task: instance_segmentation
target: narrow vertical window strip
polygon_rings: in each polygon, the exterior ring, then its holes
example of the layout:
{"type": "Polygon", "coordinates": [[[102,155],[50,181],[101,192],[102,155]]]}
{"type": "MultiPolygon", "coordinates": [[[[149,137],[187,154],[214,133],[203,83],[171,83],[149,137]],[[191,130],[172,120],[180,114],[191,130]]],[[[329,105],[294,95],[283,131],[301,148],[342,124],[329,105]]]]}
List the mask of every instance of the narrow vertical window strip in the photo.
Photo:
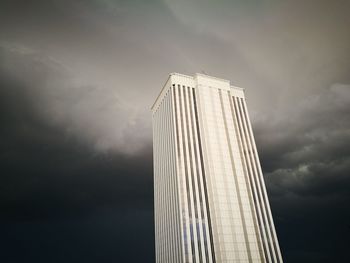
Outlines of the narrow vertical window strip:
{"type": "Polygon", "coordinates": [[[260,174],[259,178],[261,182],[262,188],[263,186],[264,199],[266,206],[268,216],[269,224],[273,242],[274,248],[277,256],[278,262],[282,261],[281,253],[280,251],[276,233],[269,203],[266,191],[266,187],[263,179],[263,175],[261,170],[261,166],[259,160],[254,138],[253,133],[250,122],[248,112],[247,113],[245,102],[241,100],[243,112],[246,118],[247,128],[251,142],[253,150],[252,154],[253,154],[256,165],[260,174]]]}
{"type": "MultiPolygon", "coordinates": [[[[163,173],[164,169],[163,164],[164,164],[163,159],[163,136],[161,136],[160,139],[160,155],[161,157],[160,176],[161,194],[160,192],[161,198],[161,203],[160,207],[161,217],[161,228],[160,232],[161,236],[161,259],[162,263],[165,259],[166,261],[165,254],[166,256],[165,249],[165,241],[166,243],[165,236],[164,226],[165,216],[166,216],[164,212],[164,188],[163,186],[164,182],[163,173]]],[[[160,118],[160,133],[164,132],[163,129],[163,118],[160,118]]],[[[162,103],[161,103],[158,110],[162,114],[164,114],[161,107],[162,103]]]]}
{"type": "Polygon", "coordinates": [[[190,260],[189,253],[191,249],[191,245],[188,240],[189,232],[188,224],[187,220],[188,212],[188,207],[186,187],[183,186],[187,184],[186,183],[185,175],[183,171],[183,166],[182,143],[182,123],[181,119],[182,119],[181,113],[182,115],[180,100],[180,85],[177,85],[177,88],[174,88],[174,92],[175,96],[174,100],[175,104],[176,121],[176,125],[178,137],[177,136],[178,142],[177,146],[178,150],[178,153],[179,171],[178,171],[181,183],[181,200],[182,204],[181,219],[181,224],[183,231],[181,234],[182,239],[183,237],[184,257],[185,263],[191,262],[192,258],[190,260]]]}
{"type": "Polygon", "coordinates": [[[195,256],[193,233],[192,220],[192,213],[191,204],[190,193],[189,182],[188,173],[187,158],[186,147],[185,130],[184,117],[185,119],[184,113],[184,108],[183,110],[184,105],[182,91],[182,90],[179,84],[179,96],[180,108],[181,128],[183,149],[184,163],[184,171],[186,184],[187,196],[187,201],[189,220],[190,220],[189,225],[190,236],[186,237],[190,239],[189,245],[190,243],[191,251],[191,260],[196,263],[195,256]]]}
{"type": "Polygon", "coordinates": [[[195,214],[196,212],[195,226],[197,234],[197,241],[199,257],[199,262],[206,262],[205,258],[205,254],[203,240],[203,235],[202,228],[198,226],[202,223],[202,213],[201,215],[202,207],[202,203],[201,190],[198,181],[198,169],[196,161],[196,144],[193,126],[194,120],[192,111],[191,92],[191,87],[186,87],[186,102],[188,106],[188,110],[186,114],[188,122],[187,123],[189,142],[189,146],[191,159],[192,181],[192,190],[194,187],[194,195],[196,196],[195,201],[195,214]]]}
{"type": "MultiPolygon", "coordinates": [[[[174,194],[173,196],[174,187],[172,183],[172,179],[174,176],[174,172],[172,168],[171,161],[172,163],[171,154],[171,148],[172,150],[171,139],[172,131],[170,125],[171,118],[166,118],[167,128],[167,137],[166,156],[168,164],[168,170],[167,168],[169,175],[167,176],[168,194],[168,202],[167,206],[168,206],[169,221],[168,221],[170,226],[169,229],[169,240],[171,252],[171,261],[169,262],[176,262],[177,255],[176,254],[175,224],[174,221],[175,217],[174,216],[174,194]]],[[[170,117],[170,93],[168,89],[166,96],[166,115],[170,117]]]]}
{"type": "Polygon", "coordinates": [[[242,120],[243,125],[243,132],[244,132],[248,147],[246,153],[250,161],[253,165],[254,174],[254,178],[257,182],[260,197],[259,199],[261,203],[260,204],[262,208],[263,214],[264,227],[267,234],[267,242],[268,246],[271,256],[271,261],[274,262],[276,261],[276,256],[273,249],[272,244],[271,234],[269,230],[269,226],[266,211],[267,211],[263,197],[263,189],[260,183],[259,175],[258,174],[256,168],[254,160],[253,162],[251,143],[247,130],[245,116],[243,116],[240,100],[238,98],[237,100],[237,106],[239,114],[242,120]]]}
{"type": "Polygon", "coordinates": [[[186,96],[188,93],[188,88],[185,87],[184,91],[186,91],[185,94],[186,112],[186,119],[187,135],[188,139],[189,157],[189,163],[191,174],[190,172],[191,180],[191,190],[193,194],[193,198],[195,217],[194,219],[195,223],[193,227],[195,232],[196,232],[197,242],[195,242],[196,247],[198,251],[199,261],[200,262],[202,262],[202,255],[201,246],[200,242],[201,242],[200,232],[197,226],[199,218],[198,207],[198,201],[199,199],[198,194],[198,190],[196,187],[196,183],[194,167],[193,154],[194,154],[193,149],[193,139],[192,141],[193,136],[190,128],[191,126],[191,116],[189,112],[187,107],[190,107],[189,103],[188,99],[187,101],[188,96],[186,96]]]}
{"type": "Polygon", "coordinates": [[[208,257],[208,249],[206,239],[206,231],[205,226],[203,229],[202,225],[205,224],[204,207],[203,201],[204,202],[202,186],[200,180],[201,176],[200,165],[198,161],[198,139],[196,135],[195,130],[196,121],[194,111],[194,104],[193,100],[192,93],[193,88],[189,87],[188,96],[188,100],[190,105],[191,127],[191,131],[193,139],[193,145],[195,161],[196,170],[196,174],[197,178],[196,178],[198,193],[199,194],[200,216],[198,224],[199,224],[199,230],[202,235],[201,245],[203,245],[204,255],[205,260],[202,261],[204,262],[208,262],[209,258],[208,257]]]}
{"type": "Polygon", "coordinates": [[[181,211],[179,190],[180,192],[179,185],[178,175],[177,160],[177,149],[176,145],[178,144],[177,136],[178,138],[176,123],[175,124],[176,119],[175,102],[175,84],[173,84],[171,90],[171,123],[173,138],[173,146],[172,156],[173,164],[174,176],[173,180],[175,189],[175,216],[176,232],[177,256],[177,262],[181,262],[182,254],[182,250],[183,246],[181,238],[181,232],[182,234],[180,219],[180,211],[181,211]]]}
{"type": "MultiPolygon", "coordinates": [[[[156,141],[155,147],[157,154],[156,159],[157,163],[156,170],[155,174],[156,178],[157,185],[159,185],[159,135],[156,141]]],[[[156,215],[158,220],[157,227],[157,240],[160,241],[160,229],[159,214],[160,210],[159,205],[160,207],[159,196],[159,190],[158,188],[157,195],[157,206],[156,215]]],[[[158,110],[155,114],[155,129],[158,133],[159,126],[158,115],[158,110]]],[[[159,247],[160,242],[159,241],[157,247],[156,251],[157,253],[158,263],[160,260],[160,245],[159,247]]]]}
{"type": "Polygon", "coordinates": [[[198,217],[197,208],[197,200],[196,193],[194,185],[193,164],[192,157],[192,153],[191,136],[189,128],[189,124],[188,103],[186,99],[186,95],[187,91],[185,86],[182,86],[184,109],[184,110],[185,132],[187,136],[186,137],[186,144],[188,152],[188,157],[187,161],[188,167],[188,173],[190,193],[191,202],[192,216],[192,225],[193,237],[192,235],[193,241],[196,261],[199,260],[200,255],[199,250],[198,244],[199,240],[200,240],[197,232],[196,223],[198,217]]]}
{"type": "Polygon", "coordinates": [[[266,259],[264,254],[261,234],[260,231],[260,225],[259,227],[260,222],[258,216],[256,200],[254,189],[251,180],[250,176],[248,173],[248,165],[243,153],[244,146],[243,143],[243,138],[242,138],[238,127],[239,121],[237,117],[234,109],[232,105],[232,101],[230,91],[226,91],[229,99],[230,110],[238,143],[239,143],[239,151],[241,159],[243,163],[243,168],[247,190],[249,195],[250,206],[250,210],[253,217],[254,228],[256,233],[256,240],[258,245],[258,249],[261,262],[262,262],[266,259]]]}
{"type": "MultiPolygon", "coordinates": [[[[188,161],[189,168],[190,186],[191,191],[193,198],[194,217],[193,222],[194,220],[193,228],[195,233],[193,234],[197,237],[197,241],[201,240],[200,239],[198,231],[196,229],[196,225],[198,217],[197,202],[198,199],[196,193],[195,189],[194,176],[193,160],[192,155],[193,157],[191,138],[191,133],[189,127],[190,120],[188,110],[188,105],[189,107],[186,94],[187,96],[187,91],[185,86],[183,86],[184,99],[185,109],[185,119],[187,135],[187,143],[189,160],[188,161]]],[[[195,247],[198,251],[200,249],[198,246],[198,242],[195,242],[195,247]]],[[[198,261],[201,262],[201,260],[198,261]]]]}
{"type": "Polygon", "coordinates": [[[204,167],[203,154],[203,152],[201,138],[199,127],[199,123],[196,96],[196,92],[193,88],[192,93],[194,103],[194,107],[196,123],[196,130],[198,141],[199,152],[200,156],[199,156],[202,173],[202,178],[204,189],[204,194],[205,200],[204,200],[206,207],[208,222],[207,221],[209,232],[209,240],[212,258],[212,263],[216,263],[215,250],[214,251],[213,233],[212,229],[210,212],[209,207],[208,192],[206,180],[206,175],[204,167]]]}
{"type": "Polygon", "coordinates": [[[226,140],[228,144],[229,152],[231,163],[233,175],[235,182],[235,186],[237,194],[240,213],[241,213],[241,221],[242,223],[245,242],[245,244],[248,256],[248,261],[252,263],[251,253],[249,244],[249,240],[247,234],[247,229],[245,220],[245,216],[242,205],[241,194],[241,190],[240,190],[234,162],[232,150],[232,144],[228,131],[227,122],[227,118],[223,102],[222,92],[220,88],[219,90],[219,94],[221,109],[225,130],[226,140]]]}
{"type": "MultiPolygon", "coordinates": [[[[172,196],[173,202],[172,202],[173,232],[173,240],[175,249],[174,254],[175,252],[175,262],[179,262],[180,261],[180,257],[179,252],[181,249],[179,242],[178,235],[179,231],[178,226],[179,228],[178,217],[177,188],[177,184],[176,182],[177,178],[176,174],[177,170],[175,164],[176,160],[175,158],[176,154],[175,143],[176,143],[175,138],[175,131],[173,122],[173,118],[169,117],[169,123],[171,142],[171,147],[169,150],[170,157],[171,163],[170,162],[172,174],[171,175],[171,182],[172,196]]],[[[170,87],[169,94],[169,116],[173,116],[173,104],[172,102],[173,100],[172,91],[170,87]]]]}
{"type": "Polygon", "coordinates": [[[155,188],[154,195],[154,204],[155,210],[154,208],[155,227],[155,231],[156,247],[155,251],[156,261],[157,263],[160,262],[159,253],[159,224],[158,215],[159,211],[158,204],[159,199],[158,196],[158,166],[158,160],[159,156],[158,151],[158,137],[159,139],[158,132],[158,114],[157,112],[153,114],[153,118],[154,136],[153,144],[154,158],[154,190],[155,188]]]}
{"type": "MultiPolygon", "coordinates": [[[[170,262],[176,262],[176,249],[175,228],[175,224],[174,209],[173,211],[174,205],[174,199],[173,195],[174,187],[172,183],[173,174],[172,163],[171,155],[172,149],[172,136],[171,123],[171,118],[167,118],[168,142],[167,149],[168,169],[168,173],[167,177],[168,177],[169,200],[168,205],[169,203],[170,230],[170,238],[172,253],[172,261],[170,262]]],[[[166,115],[170,117],[170,93],[168,89],[167,94],[167,106],[166,115]]]]}
{"type": "Polygon", "coordinates": [[[235,97],[232,97],[232,102],[234,106],[235,114],[238,123],[239,129],[239,133],[242,139],[242,143],[244,144],[243,152],[244,158],[246,162],[248,165],[248,172],[251,183],[253,186],[254,199],[255,201],[258,213],[257,216],[259,224],[260,231],[262,235],[263,242],[263,246],[266,262],[270,262],[271,258],[270,253],[267,246],[267,242],[265,230],[263,220],[263,216],[261,211],[260,198],[254,176],[252,170],[251,165],[246,153],[248,148],[247,149],[247,144],[242,125],[243,122],[239,114],[235,97]]]}
{"type": "MultiPolygon", "coordinates": [[[[167,117],[164,122],[164,129],[165,133],[164,144],[164,149],[165,167],[165,171],[164,175],[165,181],[166,196],[165,194],[166,217],[166,223],[167,243],[167,247],[166,249],[169,263],[172,263],[173,257],[173,243],[171,237],[171,216],[170,201],[171,197],[169,194],[170,189],[169,184],[169,161],[168,154],[169,140],[168,119],[167,117]]],[[[166,117],[167,115],[167,102],[168,102],[167,98],[168,98],[167,94],[165,95],[164,104],[164,113],[166,117]]]]}
{"type": "MultiPolygon", "coordinates": [[[[168,169],[168,165],[166,155],[167,135],[166,118],[164,118],[163,121],[163,142],[162,146],[163,150],[162,156],[163,160],[163,170],[162,174],[163,178],[163,183],[164,193],[163,197],[164,207],[164,226],[165,248],[165,255],[167,262],[170,262],[171,254],[170,256],[171,248],[169,242],[169,230],[168,226],[169,222],[168,213],[168,197],[166,193],[168,193],[167,177],[165,175],[168,169]]],[[[163,98],[162,103],[162,111],[164,115],[165,117],[166,115],[166,103],[165,98],[163,98]]]]}
{"type": "MultiPolygon", "coordinates": [[[[164,259],[163,258],[163,231],[162,225],[163,221],[162,204],[162,188],[160,187],[159,196],[159,216],[158,214],[159,222],[159,255],[160,261],[161,263],[164,259]]],[[[161,172],[162,170],[161,161],[161,147],[162,139],[160,135],[159,140],[158,147],[158,151],[160,154],[158,173],[158,180],[159,184],[161,187],[162,181],[161,172]]],[[[161,119],[159,116],[158,127],[159,132],[161,132],[161,119]]],[[[160,116],[160,111],[158,108],[158,113],[160,116]]]]}
{"type": "MultiPolygon", "coordinates": [[[[172,257],[172,244],[170,241],[170,234],[169,227],[170,223],[169,208],[169,197],[168,192],[169,194],[168,178],[167,174],[169,170],[168,164],[167,151],[168,136],[167,123],[167,118],[164,118],[163,123],[163,129],[164,133],[163,140],[163,155],[162,153],[164,166],[163,175],[164,184],[163,186],[165,190],[164,193],[164,210],[165,216],[164,220],[165,234],[165,252],[167,260],[167,262],[171,263],[172,257]]],[[[162,110],[164,115],[166,116],[166,94],[162,102],[162,110]]]]}

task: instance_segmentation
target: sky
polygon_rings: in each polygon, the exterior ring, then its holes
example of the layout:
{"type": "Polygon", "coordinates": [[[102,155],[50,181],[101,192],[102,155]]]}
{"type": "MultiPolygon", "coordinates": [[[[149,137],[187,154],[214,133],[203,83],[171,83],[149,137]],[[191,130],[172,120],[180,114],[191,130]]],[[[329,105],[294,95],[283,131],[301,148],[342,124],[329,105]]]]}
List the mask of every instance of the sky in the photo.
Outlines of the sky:
{"type": "Polygon", "coordinates": [[[349,1],[306,0],[302,1],[252,0],[247,1],[211,0],[74,0],[0,0],[0,262],[154,262],[154,249],[151,106],[170,72],[177,72],[190,75],[200,72],[230,80],[233,85],[245,88],[248,105],[284,262],[347,262],[350,239],[350,32],[349,1]]]}

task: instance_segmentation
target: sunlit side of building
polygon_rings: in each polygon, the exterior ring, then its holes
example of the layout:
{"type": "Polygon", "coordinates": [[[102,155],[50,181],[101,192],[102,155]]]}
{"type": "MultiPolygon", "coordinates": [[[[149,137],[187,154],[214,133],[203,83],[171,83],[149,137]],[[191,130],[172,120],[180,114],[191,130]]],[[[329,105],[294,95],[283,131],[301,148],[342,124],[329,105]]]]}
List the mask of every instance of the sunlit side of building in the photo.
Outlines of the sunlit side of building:
{"type": "Polygon", "coordinates": [[[244,90],[230,85],[229,81],[197,73],[194,77],[173,73],[169,77],[152,107],[154,166],[155,243],[156,251],[156,262],[282,262],[282,258],[272,216],[246,103],[244,90]]]}

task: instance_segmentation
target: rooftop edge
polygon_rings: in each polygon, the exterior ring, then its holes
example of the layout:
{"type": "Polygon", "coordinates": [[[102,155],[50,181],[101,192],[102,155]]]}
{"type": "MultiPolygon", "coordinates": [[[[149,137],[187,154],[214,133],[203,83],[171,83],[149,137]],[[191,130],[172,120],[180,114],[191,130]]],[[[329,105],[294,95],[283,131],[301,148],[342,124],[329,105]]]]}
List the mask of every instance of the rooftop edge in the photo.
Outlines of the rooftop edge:
{"type": "MultiPolygon", "coordinates": [[[[175,72],[173,72],[169,74],[161,90],[155,100],[151,107],[151,109],[152,111],[154,107],[159,98],[163,91],[167,83],[171,77],[172,76],[177,76],[187,78],[194,80],[196,76],[199,76],[214,79],[216,80],[230,83],[230,80],[225,79],[208,75],[207,74],[199,73],[195,73],[195,75],[193,76],[191,76],[175,72]]],[[[242,91],[246,90],[243,88],[231,85],[230,84],[230,88],[233,89],[244,90],[242,91]]]]}

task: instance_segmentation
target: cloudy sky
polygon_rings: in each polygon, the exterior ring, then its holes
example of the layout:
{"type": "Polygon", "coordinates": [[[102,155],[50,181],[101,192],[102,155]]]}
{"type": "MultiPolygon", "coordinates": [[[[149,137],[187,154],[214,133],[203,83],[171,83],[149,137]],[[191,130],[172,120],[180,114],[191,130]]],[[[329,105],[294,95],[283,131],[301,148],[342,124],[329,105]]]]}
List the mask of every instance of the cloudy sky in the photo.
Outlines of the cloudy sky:
{"type": "Polygon", "coordinates": [[[264,172],[277,231],[285,262],[344,262],[348,260],[348,246],[350,242],[350,1],[306,0],[302,1],[252,0],[248,1],[210,0],[30,0],[0,0],[0,262],[154,262],[152,152],[150,106],[170,72],[189,74],[201,72],[231,80],[234,85],[244,87],[264,172]]]}

